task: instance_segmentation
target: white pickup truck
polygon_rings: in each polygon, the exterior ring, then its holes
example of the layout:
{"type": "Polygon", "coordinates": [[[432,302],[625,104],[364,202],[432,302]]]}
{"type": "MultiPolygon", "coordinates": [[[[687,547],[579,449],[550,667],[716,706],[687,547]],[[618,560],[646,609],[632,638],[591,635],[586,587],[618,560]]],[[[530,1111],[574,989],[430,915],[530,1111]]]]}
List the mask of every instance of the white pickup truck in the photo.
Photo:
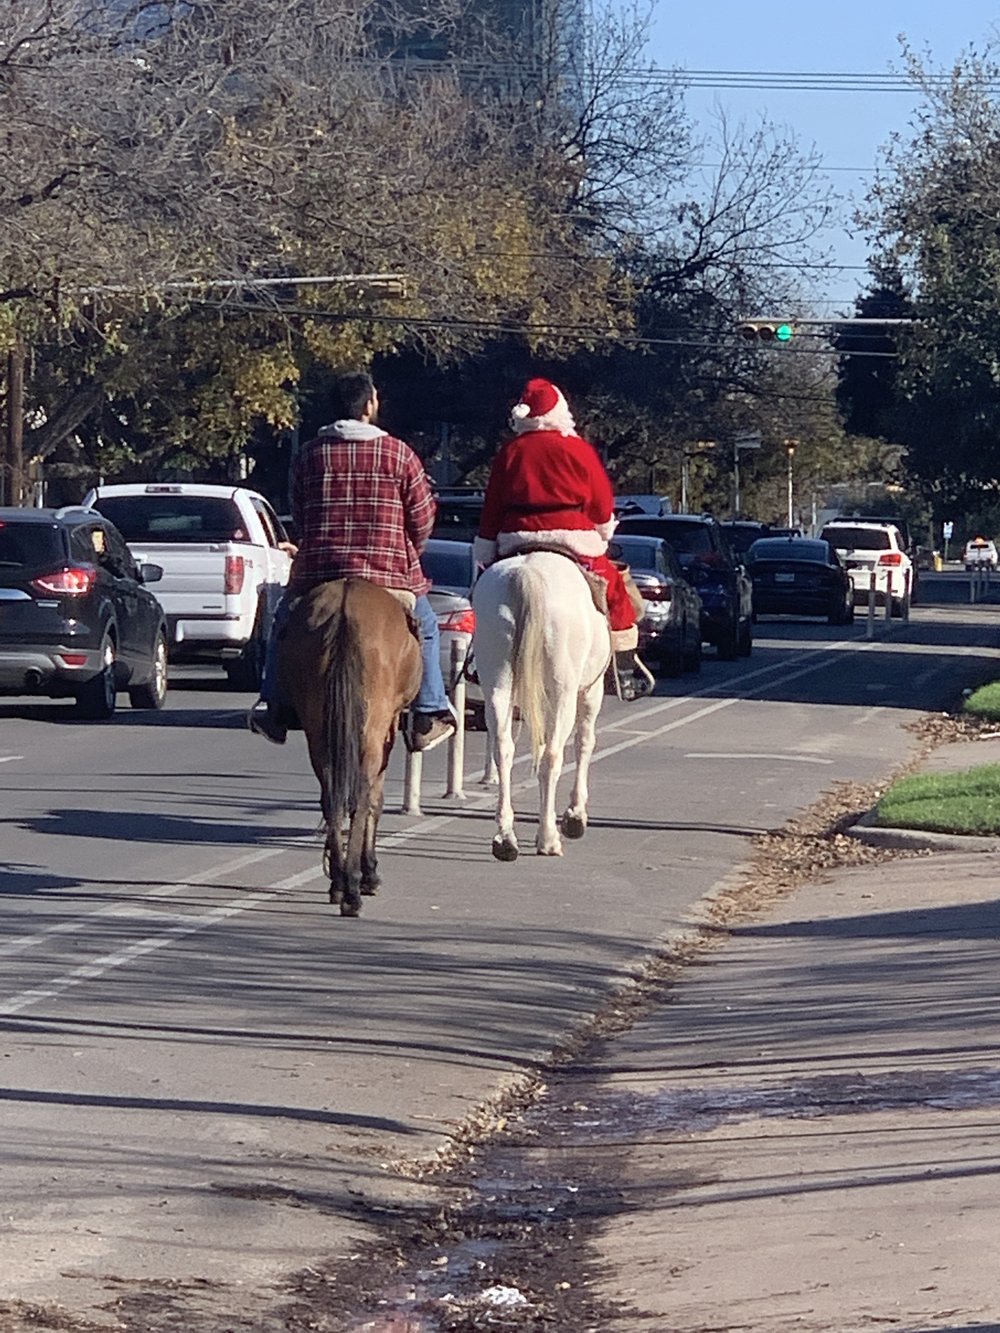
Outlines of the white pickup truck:
{"type": "Polygon", "coordinates": [[[98,511],[120,530],[137,562],[160,564],[164,572],[154,591],[165,612],[172,661],[220,660],[234,688],[254,691],[259,687],[264,651],[274,611],[289,576],[292,555],[280,545],[288,540],[283,525],[264,496],[243,487],[195,483],[130,483],[99,486],[88,493],[83,504],[98,511]]]}

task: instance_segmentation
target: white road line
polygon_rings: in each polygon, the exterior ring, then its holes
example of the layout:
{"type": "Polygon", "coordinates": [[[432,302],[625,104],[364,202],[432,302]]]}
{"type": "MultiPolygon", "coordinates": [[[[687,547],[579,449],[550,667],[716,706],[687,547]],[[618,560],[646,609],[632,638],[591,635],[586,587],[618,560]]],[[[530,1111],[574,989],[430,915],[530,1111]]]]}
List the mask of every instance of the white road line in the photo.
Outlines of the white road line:
{"type": "Polygon", "coordinates": [[[23,991],[0,1003],[0,1016],[10,1016],[56,996],[84,982],[101,976],[134,960],[158,950],[178,939],[188,936],[241,913],[250,907],[273,899],[283,892],[297,888],[314,879],[323,877],[321,869],[313,869],[290,877],[272,888],[240,897],[208,910],[193,920],[188,915],[155,935],[150,935],[112,953],[103,955],[56,978],[50,983],[23,991]]]}
{"type": "Polygon", "coordinates": [[[720,759],[732,761],[747,760],[751,761],[770,760],[827,765],[836,762],[831,758],[799,754],[771,752],[689,752],[684,755],[684,759],[720,759]]]}
{"type": "Polygon", "coordinates": [[[12,762],[16,761],[23,760],[24,756],[22,755],[9,755],[5,756],[0,756],[0,763],[12,762]]]}
{"type": "MultiPolygon", "coordinates": [[[[157,950],[175,941],[243,912],[282,893],[324,877],[319,867],[291,876],[271,889],[243,895],[191,919],[190,912],[162,931],[78,967],[44,985],[25,990],[0,1003],[0,1017],[15,1014],[157,950]]],[[[592,763],[597,763],[678,728],[744,701],[745,695],[733,695],[714,702],[642,735],[633,735],[593,754],[592,763]]],[[[492,791],[467,801],[460,810],[424,819],[409,829],[401,830],[380,840],[380,848],[386,849],[435,832],[461,819],[463,812],[496,802],[492,791]]],[[[169,896],[195,883],[201,883],[288,850],[284,847],[260,850],[192,878],[183,885],[163,885],[142,897],[169,896]]],[[[825,668],[832,653],[852,648],[861,652],[873,646],[862,641],[845,641],[832,647],[817,660],[815,653],[802,654],[813,659],[796,671],[784,673],[782,680],[792,680],[825,668]]],[[[36,936],[22,937],[23,948],[47,936],[76,928],[78,922],[113,913],[126,914],[127,909],[116,903],[113,908],[102,908],[72,923],[66,922],[47,928],[36,936]]],[[[661,714],[677,704],[713,692],[711,686],[695,695],[665,701],[662,706],[646,710],[645,716],[661,714]]],[[[533,775],[515,786],[518,792],[536,785],[533,775]]],[[[748,678],[773,674],[770,668],[762,668],[748,678]]],[[[573,771],[575,763],[566,764],[564,772],[573,771]]],[[[751,694],[766,687],[762,682],[751,694]]]]}

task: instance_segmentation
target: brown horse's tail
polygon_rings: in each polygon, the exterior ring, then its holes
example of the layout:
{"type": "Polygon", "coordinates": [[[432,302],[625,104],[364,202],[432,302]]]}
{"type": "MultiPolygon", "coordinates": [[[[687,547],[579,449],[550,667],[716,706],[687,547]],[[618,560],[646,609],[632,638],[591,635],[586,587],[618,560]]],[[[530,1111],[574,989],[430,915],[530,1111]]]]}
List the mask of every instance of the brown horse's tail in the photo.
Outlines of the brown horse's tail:
{"type": "Polygon", "coordinates": [[[362,742],[366,719],[366,707],[364,691],[364,669],[357,629],[348,612],[349,584],[345,586],[339,615],[331,636],[326,677],[327,690],[324,713],[323,808],[327,815],[327,857],[333,840],[340,837],[345,818],[357,808],[360,796],[362,773],[362,742]]]}

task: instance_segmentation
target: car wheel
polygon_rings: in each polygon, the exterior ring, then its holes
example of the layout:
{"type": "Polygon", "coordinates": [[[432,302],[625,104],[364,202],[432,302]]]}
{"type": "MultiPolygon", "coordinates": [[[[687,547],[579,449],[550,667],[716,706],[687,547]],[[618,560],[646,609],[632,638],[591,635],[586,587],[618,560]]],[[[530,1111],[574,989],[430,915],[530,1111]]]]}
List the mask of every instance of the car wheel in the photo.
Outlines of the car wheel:
{"type": "Polygon", "coordinates": [[[737,625],[730,625],[725,627],[718,642],[717,651],[719,659],[728,661],[733,660],[738,656],[740,649],[739,631],[737,625]]]}
{"type": "Polygon", "coordinates": [[[236,691],[258,692],[260,688],[266,651],[267,637],[263,630],[264,618],[262,608],[258,608],[253,631],[239,658],[225,663],[224,667],[230,686],[236,691]]]}
{"type": "Polygon", "coordinates": [[[82,719],[96,721],[109,719],[114,715],[116,706],[115,655],[115,642],[111,634],[106,634],[102,642],[100,653],[103,666],[99,673],[79,688],[75,693],[77,715],[82,719]]]}
{"type": "Polygon", "coordinates": [[[738,631],[738,654],[743,657],[750,657],[752,653],[753,641],[753,636],[751,623],[748,619],[740,625],[738,631]]]}
{"type": "Polygon", "coordinates": [[[161,709],[165,702],[167,690],[167,653],[165,636],[162,629],[157,634],[153,650],[151,675],[147,682],[129,689],[128,693],[131,706],[137,709],[161,709]]]}

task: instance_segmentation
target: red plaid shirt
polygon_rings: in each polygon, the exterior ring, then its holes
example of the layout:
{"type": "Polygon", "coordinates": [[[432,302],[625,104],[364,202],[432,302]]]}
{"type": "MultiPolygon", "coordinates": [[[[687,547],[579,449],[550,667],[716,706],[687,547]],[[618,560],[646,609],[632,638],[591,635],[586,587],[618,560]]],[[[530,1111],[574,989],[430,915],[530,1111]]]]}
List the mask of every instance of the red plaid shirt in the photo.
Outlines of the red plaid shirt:
{"type": "Polygon", "coordinates": [[[290,474],[290,508],[297,527],[299,547],[292,569],[291,586],[301,592],[321,582],[348,577],[362,578],[386,587],[409,590],[419,597],[431,586],[420,566],[419,556],[432,530],[437,508],[423,466],[414,451],[405,443],[364,423],[351,421],[326,428],[297,455],[290,474]]]}

